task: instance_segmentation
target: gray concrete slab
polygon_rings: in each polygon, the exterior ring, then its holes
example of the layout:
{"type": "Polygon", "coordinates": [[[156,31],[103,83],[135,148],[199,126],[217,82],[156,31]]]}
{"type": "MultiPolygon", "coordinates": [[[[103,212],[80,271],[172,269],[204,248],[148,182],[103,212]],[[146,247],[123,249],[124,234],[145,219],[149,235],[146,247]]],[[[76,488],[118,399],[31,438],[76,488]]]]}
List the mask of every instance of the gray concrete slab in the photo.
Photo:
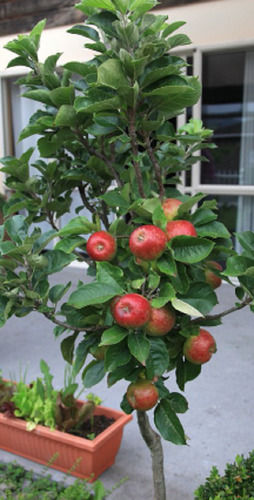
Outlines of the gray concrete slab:
{"type": "MultiPolygon", "coordinates": [[[[210,362],[203,366],[201,376],[186,385],[185,395],[189,402],[189,411],[180,417],[190,441],[188,446],[176,446],[170,443],[164,442],[165,466],[168,500],[191,500],[195,489],[208,475],[212,465],[217,465],[222,472],[227,461],[231,462],[238,453],[247,454],[254,446],[253,409],[254,347],[254,316],[247,308],[224,318],[224,325],[210,330],[216,338],[218,350],[210,362]]],[[[39,375],[39,362],[41,358],[45,359],[50,365],[56,387],[62,387],[64,365],[59,348],[60,339],[54,339],[52,325],[38,314],[34,314],[22,319],[13,318],[0,330],[0,367],[5,377],[13,376],[17,378],[21,370],[28,369],[27,379],[30,380],[39,375]]],[[[128,476],[128,481],[111,495],[112,500],[153,500],[150,456],[139,434],[135,419],[125,427],[123,441],[114,466],[104,473],[101,477],[106,487],[110,488],[122,478],[128,476]]],[[[103,399],[103,405],[119,408],[122,394],[128,383],[120,382],[108,390],[104,380],[92,389],[103,399]]],[[[215,310],[221,310],[231,306],[235,301],[233,291],[226,283],[217,291],[221,303],[215,310]]],[[[15,460],[37,471],[42,471],[40,466],[19,457],[0,450],[0,460],[15,460]]],[[[80,269],[70,268],[60,276],[66,281],[72,280],[74,284],[86,272],[80,269]]],[[[177,389],[173,376],[169,379],[168,386],[172,391],[177,389]]],[[[52,470],[52,475],[59,479],[64,475],[52,470]]],[[[54,283],[61,282],[57,275],[51,279],[54,283]]]]}

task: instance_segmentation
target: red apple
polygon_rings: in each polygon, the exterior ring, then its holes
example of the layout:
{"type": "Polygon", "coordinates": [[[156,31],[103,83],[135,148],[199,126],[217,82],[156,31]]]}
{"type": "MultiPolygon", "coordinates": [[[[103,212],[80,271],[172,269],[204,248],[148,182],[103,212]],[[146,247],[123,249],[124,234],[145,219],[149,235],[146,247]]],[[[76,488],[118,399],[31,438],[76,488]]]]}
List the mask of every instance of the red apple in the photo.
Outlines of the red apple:
{"type": "Polygon", "coordinates": [[[132,253],[137,257],[144,260],[152,260],[156,259],[161,255],[164,250],[166,246],[167,240],[164,231],[158,227],[153,225],[144,225],[139,227],[132,232],[130,236],[129,242],[129,246],[132,253]]]}
{"type": "Polygon", "coordinates": [[[165,200],[164,200],[162,204],[162,207],[167,220],[170,221],[176,217],[178,212],[178,210],[179,206],[183,203],[179,200],[174,198],[169,198],[165,200]]]}
{"type": "Polygon", "coordinates": [[[207,268],[205,270],[205,278],[207,283],[214,289],[218,288],[221,284],[222,283],[222,279],[216,274],[211,270],[213,269],[217,269],[218,271],[222,271],[223,269],[221,265],[218,262],[214,261],[207,261],[206,264],[207,264],[207,268]]]}
{"type": "Polygon", "coordinates": [[[199,334],[196,336],[191,336],[185,341],[183,351],[186,358],[188,360],[194,364],[200,365],[205,363],[209,361],[213,353],[215,353],[217,349],[215,340],[213,336],[206,330],[201,328],[199,334]]]}
{"type": "Polygon", "coordinates": [[[146,332],[151,336],[162,336],[167,334],[173,327],[175,323],[175,314],[170,308],[165,306],[166,307],[157,308],[151,307],[151,316],[146,326],[146,332]]]}
{"type": "Polygon", "coordinates": [[[115,255],[116,251],[116,240],[111,234],[107,232],[102,230],[94,233],[90,236],[87,242],[86,249],[87,253],[93,260],[98,261],[109,261],[113,259],[115,255]]]}
{"type": "Polygon", "coordinates": [[[124,295],[117,299],[113,299],[113,303],[111,307],[111,311],[114,319],[120,325],[127,328],[137,328],[142,326],[146,324],[150,318],[151,312],[151,307],[149,302],[146,298],[141,295],[134,293],[130,293],[124,295]]]}
{"type": "Polygon", "coordinates": [[[136,410],[146,411],[154,407],[158,400],[159,396],[158,391],[155,385],[151,381],[147,380],[138,380],[138,381],[130,384],[127,389],[127,399],[132,408],[136,410]]]}
{"type": "Polygon", "coordinates": [[[196,229],[192,223],[186,220],[173,220],[175,221],[170,221],[167,223],[166,230],[167,239],[170,240],[175,237],[183,235],[192,236],[196,237],[197,235],[196,229]]]}

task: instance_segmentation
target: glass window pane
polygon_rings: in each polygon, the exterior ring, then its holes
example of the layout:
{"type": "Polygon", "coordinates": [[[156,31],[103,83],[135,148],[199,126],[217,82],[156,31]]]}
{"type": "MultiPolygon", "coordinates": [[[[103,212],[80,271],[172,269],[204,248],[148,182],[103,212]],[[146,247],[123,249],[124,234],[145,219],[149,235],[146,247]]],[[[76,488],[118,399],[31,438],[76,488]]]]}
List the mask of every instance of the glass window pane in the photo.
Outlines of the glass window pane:
{"type": "Polygon", "coordinates": [[[254,57],[251,52],[247,53],[242,51],[236,52],[205,54],[203,60],[203,83],[202,116],[205,126],[214,130],[214,141],[219,148],[213,151],[208,150],[205,154],[209,161],[202,164],[201,175],[201,182],[208,184],[254,184],[253,164],[254,152],[253,122],[254,114],[254,57]],[[244,158],[247,154],[249,163],[244,158]]]}

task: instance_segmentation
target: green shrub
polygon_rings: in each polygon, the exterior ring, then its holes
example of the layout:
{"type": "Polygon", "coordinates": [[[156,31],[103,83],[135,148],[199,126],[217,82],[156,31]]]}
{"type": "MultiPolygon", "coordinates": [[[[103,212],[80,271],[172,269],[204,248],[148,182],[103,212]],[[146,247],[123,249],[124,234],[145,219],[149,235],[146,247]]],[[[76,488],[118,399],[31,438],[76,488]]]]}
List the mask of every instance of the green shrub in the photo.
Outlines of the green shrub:
{"type": "Polygon", "coordinates": [[[252,451],[246,459],[243,455],[237,455],[233,464],[227,464],[223,476],[220,476],[217,467],[212,467],[210,475],[206,480],[206,482],[195,491],[195,500],[218,500],[223,499],[234,500],[238,499],[247,500],[254,500],[254,451],[252,451]]]}
{"type": "MultiPolygon", "coordinates": [[[[15,463],[0,463],[0,500],[51,500],[102,500],[110,494],[110,491],[106,491],[101,481],[97,480],[92,485],[88,484],[86,480],[75,480],[72,484],[68,486],[63,482],[54,481],[49,474],[41,476],[37,475],[31,471],[28,471],[21,466],[15,463]]],[[[116,487],[120,486],[120,483],[116,487]]]]}

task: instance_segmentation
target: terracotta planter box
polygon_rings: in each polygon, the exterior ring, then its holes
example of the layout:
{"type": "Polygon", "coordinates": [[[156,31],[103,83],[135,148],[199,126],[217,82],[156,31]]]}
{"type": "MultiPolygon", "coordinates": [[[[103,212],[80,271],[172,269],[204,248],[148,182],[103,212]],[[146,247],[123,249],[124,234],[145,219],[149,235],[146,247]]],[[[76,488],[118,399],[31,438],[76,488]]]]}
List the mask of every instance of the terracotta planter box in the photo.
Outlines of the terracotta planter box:
{"type": "Polygon", "coordinates": [[[126,415],[124,412],[101,406],[97,406],[95,413],[97,415],[104,415],[116,421],[92,441],[56,430],[52,431],[49,428],[39,425],[32,431],[26,431],[26,422],[21,419],[7,417],[0,413],[0,448],[9,452],[20,455],[35,462],[52,467],[61,471],[81,478],[85,478],[92,482],[104,471],[113,464],[121,443],[124,425],[132,419],[132,415],[126,415]]]}

